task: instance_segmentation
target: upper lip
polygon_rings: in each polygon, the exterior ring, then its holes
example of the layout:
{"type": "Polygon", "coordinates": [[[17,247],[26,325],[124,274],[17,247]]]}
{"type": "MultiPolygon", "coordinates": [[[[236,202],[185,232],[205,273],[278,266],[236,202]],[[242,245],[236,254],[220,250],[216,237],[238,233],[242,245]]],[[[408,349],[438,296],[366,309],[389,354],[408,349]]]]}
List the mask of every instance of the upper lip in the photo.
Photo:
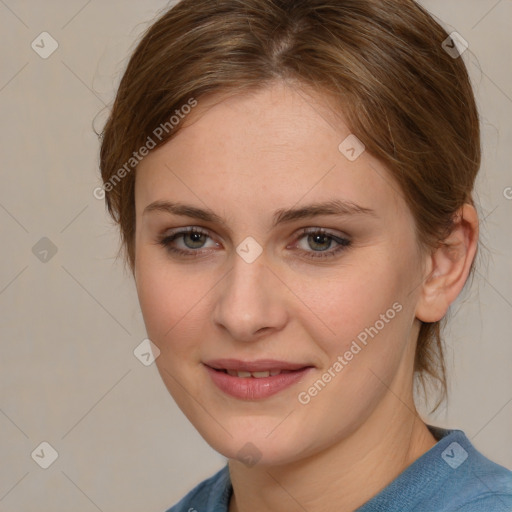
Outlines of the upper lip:
{"type": "Polygon", "coordinates": [[[218,370],[232,370],[252,372],[271,370],[296,370],[312,366],[305,364],[269,359],[262,359],[251,361],[246,361],[234,359],[217,359],[215,360],[211,360],[204,362],[205,365],[218,370]]]}

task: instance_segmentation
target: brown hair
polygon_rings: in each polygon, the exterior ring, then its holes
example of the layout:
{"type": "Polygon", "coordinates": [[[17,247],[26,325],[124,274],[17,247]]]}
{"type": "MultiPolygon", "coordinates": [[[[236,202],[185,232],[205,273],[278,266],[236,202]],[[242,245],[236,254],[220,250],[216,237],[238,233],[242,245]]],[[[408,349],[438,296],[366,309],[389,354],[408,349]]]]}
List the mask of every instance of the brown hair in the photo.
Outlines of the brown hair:
{"type": "MultiPolygon", "coordinates": [[[[335,98],[352,132],[365,144],[367,151],[388,166],[415,219],[418,243],[425,250],[435,250],[450,231],[455,215],[464,203],[473,204],[472,192],[481,157],[479,119],[472,88],[463,60],[446,52],[443,44],[449,34],[420,6],[412,0],[183,0],[158,18],[145,33],[130,59],[119,86],[112,110],[104,129],[100,155],[100,164],[108,211],[120,228],[122,250],[133,273],[134,267],[135,206],[134,201],[135,172],[119,172],[128,161],[135,168],[133,152],[145,145],[157,127],[169,122],[170,116],[193,98],[198,98],[207,93],[240,93],[264,87],[274,80],[293,81],[335,98]]],[[[441,386],[441,397],[437,405],[446,397],[447,389],[440,322],[422,323],[417,342],[415,370],[425,390],[425,376],[433,377],[441,386]]],[[[180,130],[180,123],[158,140],[157,146],[163,144],[180,130]]]]}

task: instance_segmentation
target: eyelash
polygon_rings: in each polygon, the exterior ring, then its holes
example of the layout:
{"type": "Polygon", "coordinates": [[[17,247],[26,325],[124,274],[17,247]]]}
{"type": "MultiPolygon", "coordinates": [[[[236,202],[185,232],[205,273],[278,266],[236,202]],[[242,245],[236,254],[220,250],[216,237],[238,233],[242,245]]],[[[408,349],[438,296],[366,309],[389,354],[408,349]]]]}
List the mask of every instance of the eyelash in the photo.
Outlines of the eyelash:
{"type": "MultiPolygon", "coordinates": [[[[346,249],[351,246],[351,240],[333,235],[322,228],[302,228],[295,243],[299,241],[307,235],[321,235],[326,238],[336,242],[338,246],[335,250],[327,251],[301,251],[312,255],[306,257],[313,259],[323,259],[335,257],[346,249]]],[[[157,243],[161,245],[170,253],[185,257],[194,258],[202,256],[200,250],[185,250],[174,247],[171,245],[175,240],[188,234],[200,234],[211,238],[207,232],[200,228],[195,227],[191,227],[186,229],[182,229],[171,234],[160,237],[157,243]]]]}

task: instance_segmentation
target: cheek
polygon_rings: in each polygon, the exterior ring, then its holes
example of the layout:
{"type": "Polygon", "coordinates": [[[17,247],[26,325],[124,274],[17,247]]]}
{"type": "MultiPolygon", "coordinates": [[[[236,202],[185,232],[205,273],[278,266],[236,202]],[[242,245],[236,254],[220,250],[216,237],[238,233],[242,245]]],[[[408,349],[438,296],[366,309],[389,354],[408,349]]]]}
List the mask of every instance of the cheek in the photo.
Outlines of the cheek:
{"type": "Polygon", "coordinates": [[[315,319],[309,323],[311,337],[324,354],[322,370],[302,385],[297,399],[301,407],[306,404],[312,417],[324,418],[323,412],[331,403],[333,413],[324,428],[335,430],[344,425],[349,431],[372,410],[386,391],[386,383],[391,382],[400,365],[409,341],[408,337],[411,319],[410,306],[404,302],[407,297],[407,279],[396,269],[392,271],[385,266],[365,266],[365,272],[357,271],[342,273],[336,282],[317,288],[303,289],[304,296],[309,295],[314,302],[308,303],[322,321],[315,319]],[[340,422],[340,413],[345,419],[340,422]]]}
{"type": "Polygon", "coordinates": [[[176,361],[183,354],[183,359],[190,358],[199,338],[199,331],[201,323],[205,323],[208,313],[205,309],[208,303],[208,293],[215,283],[213,277],[195,273],[191,270],[184,270],[175,265],[171,265],[165,256],[152,251],[141,250],[136,264],[137,268],[136,286],[141,309],[148,336],[160,350],[165,359],[166,354],[175,356],[168,360],[176,361]]]}
{"type": "Polygon", "coordinates": [[[163,341],[171,334],[173,328],[185,314],[184,306],[187,301],[187,288],[180,278],[180,274],[175,272],[169,272],[169,265],[157,255],[157,251],[141,249],[136,255],[136,283],[138,298],[149,338],[162,350],[163,341]]]}
{"type": "Polygon", "coordinates": [[[307,318],[311,318],[310,327],[315,330],[314,339],[323,340],[324,350],[329,353],[347,350],[353,340],[361,333],[364,339],[365,329],[371,328],[377,322],[381,331],[388,330],[394,322],[397,306],[393,310],[393,304],[399,302],[403,307],[407,278],[396,267],[383,263],[382,258],[380,262],[373,261],[368,264],[348,266],[343,268],[337,273],[322,280],[302,278],[297,293],[306,307],[307,318]]]}
{"type": "Polygon", "coordinates": [[[153,267],[145,266],[144,270],[139,270],[137,274],[137,292],[141,309],[146,327],[148,335],[153,342],[159,340],[172,325],[172,318],[167,317],[168,303],[169,299],[168,288],[163,280],[158,278],[159,273],[157,268],[153,267]]]}

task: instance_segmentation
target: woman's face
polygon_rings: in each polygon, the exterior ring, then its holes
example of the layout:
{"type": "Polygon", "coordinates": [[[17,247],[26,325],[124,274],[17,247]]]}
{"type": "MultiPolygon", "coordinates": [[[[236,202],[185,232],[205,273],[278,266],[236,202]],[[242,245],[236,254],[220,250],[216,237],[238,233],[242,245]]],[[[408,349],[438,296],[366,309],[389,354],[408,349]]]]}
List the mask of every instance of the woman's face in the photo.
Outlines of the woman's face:
{"type": "Polygon", "coordinates": [[[167,387],[181,409],[211,446],[227,457],[265,464],[287,463],[319,452],[367,425],[391,418],[396,408],[410,399],[415,342],[419,330],[415,314],[422,278],[423,261],[416,242],[413,219],[394,181],[382,164],[357,145],[344,123],[319,99],[278,83],[254,94],[232,97],[217,104],[202,100],[185,121],[185,128],[173,139],[148,155],[138,166],[136,180],[136,230],[135,279],[148,336],[161,352],[155,363],[167,387]]]}

